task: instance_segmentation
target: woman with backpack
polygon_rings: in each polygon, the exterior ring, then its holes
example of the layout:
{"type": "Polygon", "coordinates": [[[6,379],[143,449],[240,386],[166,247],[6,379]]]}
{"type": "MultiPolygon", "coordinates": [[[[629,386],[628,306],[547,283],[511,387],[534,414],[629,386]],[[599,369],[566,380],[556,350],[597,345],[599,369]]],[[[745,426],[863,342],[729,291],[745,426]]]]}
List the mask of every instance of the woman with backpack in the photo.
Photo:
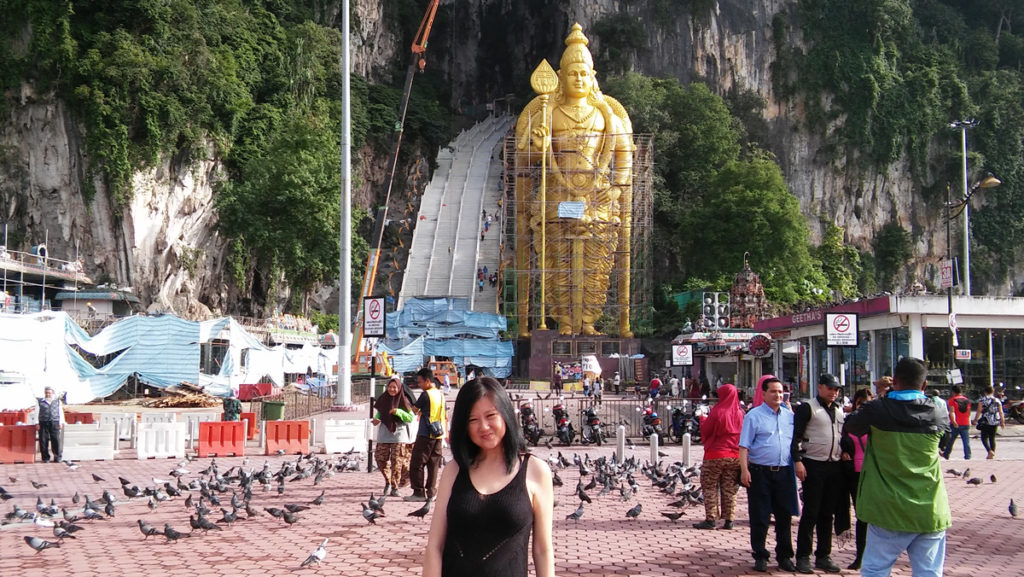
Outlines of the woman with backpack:
{"type": "Polygon", "coordinates": [[[996,438],[996,427],[1005,427],[1002,405],[1001,401],[994,396],[994,387],[990,384],[984,388],[984,395],[977,404],[977,411],[972,423],[978,427],[982,444],[987,452],[987,459],[995,459],[996,438]]]}

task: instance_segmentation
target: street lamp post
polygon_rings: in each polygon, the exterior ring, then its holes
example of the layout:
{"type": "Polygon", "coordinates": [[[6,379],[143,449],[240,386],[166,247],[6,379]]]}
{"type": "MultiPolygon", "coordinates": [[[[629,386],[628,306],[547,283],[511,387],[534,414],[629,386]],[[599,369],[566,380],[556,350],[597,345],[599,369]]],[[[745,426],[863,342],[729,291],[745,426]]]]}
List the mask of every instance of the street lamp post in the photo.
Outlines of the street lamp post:
{"type": "Polygon", "coordinates": [[[961,131],[962,170],[963,198],[959,203],[963,216],[963,258],[962,295],[971,296],[970,257],[970,249],[969,202],[972,195],[978,188],[990,188],[1001,185],[1001,181],[990,174],[973,187],[969,189],[966,129],[977,126],[977,121],[973,119],[955,121],[948,126],[961,131]]]}

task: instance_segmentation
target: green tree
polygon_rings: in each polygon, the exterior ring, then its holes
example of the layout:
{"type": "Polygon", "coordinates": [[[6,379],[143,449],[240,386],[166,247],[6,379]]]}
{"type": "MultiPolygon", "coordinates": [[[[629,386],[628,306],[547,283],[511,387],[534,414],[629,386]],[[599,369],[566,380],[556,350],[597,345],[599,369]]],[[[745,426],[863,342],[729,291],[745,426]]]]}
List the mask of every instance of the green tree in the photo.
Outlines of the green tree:
{"type": "Polygon", "coordinates": [[[814,251],[819,261],[829,289],[838,292],[846,298],[858,297],[860,293],[857,283],[862,269],[859,253],[855,247],[845,244],[843,236],[844,230],[831,221],[823,221],[825,228],[821,244],[814,251]]]}
{"type": "Polygon", "coordinates": [[[890,291],[894,290],[897,275],[904,270],[906,264],[912,256],[912,248],[910,240],[910,235],[898,222],[892,221],[883,226],[881,230],[877,233],[873,242],[873,246],[875,257],[875,265],[879,288],[890,291]]]}
{"type": "Polygon", "coordinates": [[[762,154],[748,161],[731,161],[709,181],[709,195],[691,212],[691,225],[695,233],[694,252],[690,255],[693,274],[707,278],[730,277],[742,267],[744,253],[749,253],[750,266],[759,273],[767,296],[773,302],[783,304],[820,300],[819,290],[827,285],[819,265],[811,256],[808,241],[808,230],[797,201],[787,188],[777,164],[762,154]]]}

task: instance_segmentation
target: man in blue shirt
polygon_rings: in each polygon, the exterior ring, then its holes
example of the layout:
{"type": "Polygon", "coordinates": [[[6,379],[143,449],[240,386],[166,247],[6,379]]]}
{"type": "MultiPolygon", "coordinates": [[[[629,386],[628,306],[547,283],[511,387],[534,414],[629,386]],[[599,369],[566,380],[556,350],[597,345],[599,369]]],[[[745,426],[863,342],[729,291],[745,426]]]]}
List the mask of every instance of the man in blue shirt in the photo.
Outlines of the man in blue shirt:
{"type": "Polygon", "coordinates": [[[743,423],[739,444],[739,455],[741,471],[740,482],[748,490],[748,509],[751,527],[750,538],[756,571],[765,572],[770,555],[765,546],[771,515],[775,515],[776,559],[781,570],[791,572],[796,570],[793,560],[794,553],[791,532],[792,516],[799,514],[796,483],[790,451],[794,428],[793,412],[782,406],[783,384],[773,376],[762,383],[764,402],[747,413],[743,423]]]}

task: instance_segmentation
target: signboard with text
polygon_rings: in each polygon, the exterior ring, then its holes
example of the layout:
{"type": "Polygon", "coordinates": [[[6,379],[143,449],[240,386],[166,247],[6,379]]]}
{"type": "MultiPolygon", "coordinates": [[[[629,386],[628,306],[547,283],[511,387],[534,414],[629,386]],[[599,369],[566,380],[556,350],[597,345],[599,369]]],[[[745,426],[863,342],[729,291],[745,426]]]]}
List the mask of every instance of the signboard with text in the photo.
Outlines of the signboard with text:
{"type": "Polygon", "coordinates": [[[365,337],[385,337],[385,321],[384,298],[368,297],[363,299],[363,325],[365,337]]]}
{"type": "Polygon", "coordinates": [[[672,364],[676,366],[693,366],[693,345],[672,345],[672,364]]]}
{"type": "Polygon", "coordinates": [[[826,313],[825,318],[826,346],[849,347],[854,347],[858,346],[858,315],[854,313],[826,313]]]}

